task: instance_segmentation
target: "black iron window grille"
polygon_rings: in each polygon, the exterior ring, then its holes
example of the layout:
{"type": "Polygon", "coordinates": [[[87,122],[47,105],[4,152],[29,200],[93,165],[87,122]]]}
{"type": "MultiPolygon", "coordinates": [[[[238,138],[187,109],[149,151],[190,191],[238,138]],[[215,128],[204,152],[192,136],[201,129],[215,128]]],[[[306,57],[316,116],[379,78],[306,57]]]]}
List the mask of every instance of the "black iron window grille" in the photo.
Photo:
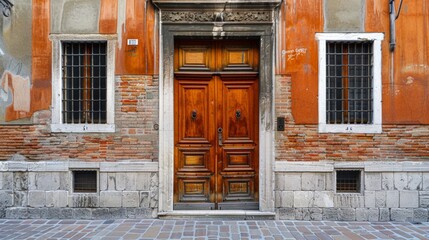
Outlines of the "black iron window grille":
{"type": "Polygon", "coordinates": [[[373,124],[373,62],[372,41],[359,42],[331,41],[327,41],[326,47],[326,124],[373,124]]]}
{"type": "Polygon", "coordinates": [[[73,192],[80,193],[93,193],[97,192],[97,171],[95,170],[75,170],[71,172],[73,173],[73,192]]]}
{"type": "Polygon", "coordinates": [[[359,170],[337,170],[336,173],[336,191],[340,193],[360,193],[361,189],[361,171],[359,170]]]}
{"type": "Polygon", "coordinates": [[[106,107],[107,99],[107,42],[62,42],[62,115],[63,123],[70,124],[105,124],[107,121],[106,107]]]}

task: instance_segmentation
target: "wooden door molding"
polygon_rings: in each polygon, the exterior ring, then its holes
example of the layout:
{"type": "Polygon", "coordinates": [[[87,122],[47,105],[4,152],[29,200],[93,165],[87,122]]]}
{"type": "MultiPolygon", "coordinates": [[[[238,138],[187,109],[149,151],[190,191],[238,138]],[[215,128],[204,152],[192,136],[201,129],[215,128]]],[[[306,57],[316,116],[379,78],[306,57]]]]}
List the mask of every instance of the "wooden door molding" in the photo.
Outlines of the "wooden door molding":
{"type": "Polygon", "coordinates": [[[174,85],[174,94],[175,98],[174,105],[175,113],[174,138],[175,144],[174,151],[175,159],[174,170],[175,174],[174,187],[175,191],[174,200],[176,208],[185,209],[191,208],[208,209],[214,209],[214,196],[212,193],[215,187],[215,183],[212,178],[215,166],[211,160],[215,154],[212,141],[214,135],[208,127],[213,125],[215,121],[214,116],[214,107],[212,104],[215,98],[214,91],[215,87],[210,74],[187,74],[178,74],[174,85]]]}
{"type": "Polygon", "coordinates": [[[218,168],[219,173],[218,190],[222,192],[222,199],[218,199],[218,209],[222,210],[239,209],[259,209],[259,159],[259,152],[258,97],[258,87],[259,83],[257,75],[250,76],[246,72],[242,76],[237,74],[233,77],[229,76],[222,78],[218,87],[218,99],[219,104],[218,109],[221,109],[222,114],[218,118],[218,124],[223,127],[223,146],[219,151],[221,158],[218,168]]]}
{"type": "Polygon", "coordinates": [[[258,209],[258,93],[258,67],[259,43],[253,39],[245,42],[234,40],[217,41],[209,40],[192,41],[188,40],[177,40],[175,48],[174,115],[175,119],[174,196],[174,209],[187,209],[191,206],[203,209],[241,209],[242,203],[246,204],[248,208],[258,209]]]}

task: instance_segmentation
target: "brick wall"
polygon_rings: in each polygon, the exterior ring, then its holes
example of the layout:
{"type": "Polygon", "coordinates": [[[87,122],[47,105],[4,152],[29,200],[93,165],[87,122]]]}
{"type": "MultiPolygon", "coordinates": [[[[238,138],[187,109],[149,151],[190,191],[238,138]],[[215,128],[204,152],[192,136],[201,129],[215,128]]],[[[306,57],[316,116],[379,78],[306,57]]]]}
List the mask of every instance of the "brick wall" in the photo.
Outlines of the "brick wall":
{"type": "Polygon", "coordinates": [[[277,217],[281,219],[312,220],[384,221],[428,221],[429,217],[427,208],[428,204],[429,176],[429,125],[383,125],[383,132],[379,134],[340,134],[318,133],[318,126],[314,124],[295,124],[294,114],[291,109],[292,104],[291,89],[301,80],[293,79],[289,76],[276,76],[275,117],[285,117],[286,121],[285,131],[275,131],[275,205],[277,217]],[[336,193],[335,169],[353,169],[362,170],[362,191],[358,193],[336,193]]]}
{"type": "Polygon", "coordinates": [[[38,112],[33,115],[32,121],[35,125],[14,125],[0,126],[0,161],[18,157],[30,160],[55,160],[76,159],[90,161],[133,160],[140,160],[157,161],[158,155],[158,132],[155,128],[158,121],[158,77],[146,76],[117,76],[116,80],[115,93],[115,116],[116,132],[99,134],[85,133],[51,133],[49,124],[51,115],[47,110],[38,112]]]}
{"type": "Polygon", "coordinates": [[[276,160],[299,161],[342,160],[378,160],[382,159],[399,160],[429,160],[429,125],[383,125],[383,133],[379,134],[318,134],[317,125],[296,125],[291,110],[291,98],[290,89],[293,88],[294,82],[299,80],[292,81],[290,77],[286,76],[278,76],[276,81],[275,116],[282,116],[286,118],[286,122],[285,131],[280,132],[276,132],[276,160]]]}

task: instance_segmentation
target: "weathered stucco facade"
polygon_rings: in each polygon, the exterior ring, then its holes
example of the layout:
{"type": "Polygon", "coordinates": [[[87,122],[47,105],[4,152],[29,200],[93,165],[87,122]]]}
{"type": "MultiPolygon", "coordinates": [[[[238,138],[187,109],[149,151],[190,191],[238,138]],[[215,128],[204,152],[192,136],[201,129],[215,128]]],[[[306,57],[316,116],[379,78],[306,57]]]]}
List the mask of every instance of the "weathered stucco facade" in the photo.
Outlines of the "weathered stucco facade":
{"type": "MultiPolygon", "coordinates": [[[[118,218],[197,217],[211,215],[249,219],[266,218],[312,220],[390,221],[429,221],[429,55],[429,4],[424,1],[405,1],[396,22],[396,47],[390,50],[391,23],[389,19],[389,1],[358,0],[348,1],[328,0],[312,1],[308,0],[220,1],[216,0],[204,1],[204,6],[197,1],[143,0],[103,0],[95,1],[73,0],[15,1],[10,16],[0,19],[2,34],[0,40],[0,154],[0,218],[118,218]],[[175,132],[174,87],[176,42],[178,38],[193,40],[258,39],[259,57],[258,123],[259,210],[175,210],[173,197],[175,132]],[[380,35],[381,132],[322,132],[319,127],[319,104],[320,45],[320,33],[346,35],[376,33],[380,35]],[[114,131],[97,132],[84,130],[54,129],[60,98],[62,40],[81,42],[89,39],[105,39],[115,47],[106,57],[112,61],[112,104],[110,110],[114,131]],[[74,192],[74,171],[96,171],[96,191],[91,193],[74,192]],[[359,172],[359,190],[354,193],[339,193],[337,173],[345,170],[359,172]],[[278,126],[284,118],[284,127],[278,126]]],[[[394,2],[397,11],[400,1],[394,2]]]]}

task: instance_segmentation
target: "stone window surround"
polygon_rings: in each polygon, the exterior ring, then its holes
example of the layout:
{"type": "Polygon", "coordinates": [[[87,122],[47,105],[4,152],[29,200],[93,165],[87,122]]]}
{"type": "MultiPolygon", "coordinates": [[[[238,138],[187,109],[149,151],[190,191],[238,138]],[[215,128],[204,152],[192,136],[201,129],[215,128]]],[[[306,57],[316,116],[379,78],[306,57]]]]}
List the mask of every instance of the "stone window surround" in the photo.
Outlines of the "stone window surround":
{"type": "MultiPolygon", "coordinates": [[[[174,159],[174,116],[173,105],[174,93],[173,89],[174,73],[173,67],[174,59],[174,37],[210,37],[214,38],[219,37],[225,38],[230,37],[256,37],[260,39],[260,64],[259,121],[259,149],[260,153],[259,162],[259,212],[274,213],[274,200],[273,196],[274,182],[273,166],[274,160],[274,126],[273,122],[274,96],[274,75],[273,71],[274,41],[274,35],[272,31],[273,22],[267,22],[256,24],[234,23],[222,23],[222,31],[216,32],[214,24],[197,24],[193,25],[176,23],[171,24],[165,23],[161,26],[162,30],[159,39],[161,40],[160,59],[160,119],[159,142],[159,214],[174,214],[180,211],[173,211],[173,190],[174,169],[173,165],[174,159]]],[[[216,211],[204,211],[204,215],[218,212],[221,214],[226,214],[223,210],[216,211]]]]}
{"type": "Polygon", "coordinates": [[[316,33],[316,38],[318,41],[319,70],[318,83],[319,88],[318,95],[318,99],[319,133],[382,133],[382,98],[381,57],[381,42],[384,38],[384,33],[316,33]],[[373,119],[373,124],[327,124],[326,121],[326,41],[334,41],[373,41],[373,119]]]}
{"type": "Polygon", "coordinates": [[[52,105],[51,107],[52,115],[51,132],[115,132],[114,116],[115,112],[114,82],[115,56],[116,42],[117,36],[110,34],[51,34],[50,39],[52,42],[53,49],[52,60],[52,105]],[[62,73],[61,69],[62,65],[61,57],[62,53],[62,41],[107,41],[107,105],[106,107],[107,111],[107,124],[66,124],[62,123],[62,113],[61,115],[62,107],[62,90],[61,92],[62,84],[62,73]]]}

